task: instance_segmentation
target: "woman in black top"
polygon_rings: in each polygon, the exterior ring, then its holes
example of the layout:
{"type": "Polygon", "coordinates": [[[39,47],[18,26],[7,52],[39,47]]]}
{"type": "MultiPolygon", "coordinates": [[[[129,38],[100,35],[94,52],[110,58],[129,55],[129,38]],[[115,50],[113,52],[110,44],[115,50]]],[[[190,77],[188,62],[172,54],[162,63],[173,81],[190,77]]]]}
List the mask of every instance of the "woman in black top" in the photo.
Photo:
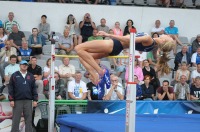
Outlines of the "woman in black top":
{"type": "Polygon", "coordinates": [[[136,32],[137,34],[137,31],[135,27],[132,25],[134,24],[132,20],[130,18],[128,21],[127,19],[126,27],[125,27],[123,35],[126,36],[124,35],[129,35],[130,33],[130,29],[133,29],[135,34],[136,32]]]}
{"type": "Polygon", "coordinates": [[[151,67],[150,67],[149,63],[149,59],[148,61],[147,59],[143,61],[144,65],[144,68],[142,69],[143,73],[144,76],[148,76],[147,75],[151,77],[150,84],[153,85],[154,89],[154,95],[156,92],[156,90],[159,86],[160,88],[160,82],[156,75],[156,74],[155,70],[151,67]]]}
{"type": "Polygon", "coordinates": [[[153,100],[154,98],[154,88],[150,83],[151,77],[148,75],[147,74],[144,78],[144,84],[141,85],[142,91],[143,100],[144,99],[153,100]]]}

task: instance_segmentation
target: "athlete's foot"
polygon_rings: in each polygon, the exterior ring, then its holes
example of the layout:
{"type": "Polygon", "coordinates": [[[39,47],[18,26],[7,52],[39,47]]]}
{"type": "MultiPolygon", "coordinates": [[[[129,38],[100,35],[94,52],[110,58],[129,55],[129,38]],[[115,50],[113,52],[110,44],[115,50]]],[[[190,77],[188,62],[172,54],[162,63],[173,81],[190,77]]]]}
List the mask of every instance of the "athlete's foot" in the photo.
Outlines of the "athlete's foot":
{"type": "Polygon", "coordinates": [[[94,85],[98,85],[100,81],[99,75],[97,73],[96,75],[93,79],[92,82],[94,85]]]}

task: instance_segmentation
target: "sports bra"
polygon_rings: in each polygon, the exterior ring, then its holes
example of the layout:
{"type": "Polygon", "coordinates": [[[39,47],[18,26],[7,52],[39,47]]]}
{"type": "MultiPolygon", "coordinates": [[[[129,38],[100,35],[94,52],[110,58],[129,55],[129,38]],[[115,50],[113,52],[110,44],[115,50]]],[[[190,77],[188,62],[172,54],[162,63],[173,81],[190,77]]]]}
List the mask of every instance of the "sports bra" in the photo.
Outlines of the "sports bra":
{"type": "MultiPolygon", "coordinates": [[[[146,52],[152,51],[153,50],[156,43],[154,39],[152,38],[153,39],[153,43],[151,45],[147,46],[142,45],[142,43],[136,43],[135,46],[135,50],[146,52]]],[[[144,33],[138,33],[137,32],[136,37],[146,36],[148,34],[144,33]]]]}

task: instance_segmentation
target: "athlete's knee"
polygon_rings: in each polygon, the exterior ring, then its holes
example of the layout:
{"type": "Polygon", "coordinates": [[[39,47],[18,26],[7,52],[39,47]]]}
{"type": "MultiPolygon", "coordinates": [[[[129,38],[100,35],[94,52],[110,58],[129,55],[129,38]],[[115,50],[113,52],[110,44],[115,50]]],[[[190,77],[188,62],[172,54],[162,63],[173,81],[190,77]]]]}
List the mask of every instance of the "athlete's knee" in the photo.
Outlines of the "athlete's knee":
{"type": "Polygon", "coordinates": [[[77,54],[81,51],[81,47],[82,46],[79,45],[75,46],[74,50],[75,50],[77,54]]]}

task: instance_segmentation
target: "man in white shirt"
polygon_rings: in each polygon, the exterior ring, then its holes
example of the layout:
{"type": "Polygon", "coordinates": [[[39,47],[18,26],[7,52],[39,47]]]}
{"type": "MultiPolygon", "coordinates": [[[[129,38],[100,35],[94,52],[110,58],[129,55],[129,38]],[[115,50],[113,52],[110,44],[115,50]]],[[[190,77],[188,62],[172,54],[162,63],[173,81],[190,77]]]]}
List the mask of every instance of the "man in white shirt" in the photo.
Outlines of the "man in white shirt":
{"type": "Polygon", "coordinates": [[[10,78],[13,73],[20,70],[20,68],[19,64],[15,63],[17,62],[17,56],[15,55],[11,55],[10,58],[10,64],[9,65],[5,67],[5,76],[4,77],[5,81],[2,87],[0,87],[0,95],[2,93],[7,84],[9,84],[10,78]]]}
{"type": "Polygon", "coordinates": [[[164,34],[164,27],[160,27],[161,23],[160,20],[156,20],[155,23],[155,27],[152,28],[151,33],[152,34],[156,32],[160,35],[164,34]]]}
{"type": "Polygon", "coordinates": [[[75,73],[75,79],[69,82],[68,89],[68,93],[69,99],[78,100],[84,100],[86,99],[87,91],[86,83],[81,80],[82,76],[82,73],[78,71],[75,73]]]}
{"type": "Polygon", "coordinates": [[[75,72],[75,66],[71,65],[70,62],[69,58],[66,57],[62,59],[63,63],[63,64],[59,66],[58,70],[61,78],[65,81],[66,85],[68,83],[66,82],[73,80],[73,79],[75,72]]]}
{"type": "Polygon", "coordinates": [[[198,76],[200,76],[200,64],[197,64],[197,69],[192,71],[191,75],[192,81],[191,79],[193,86],[195,83],[195,78],[198,76]]]}
{"type": "Polygon", "coordinates": [[[200,47],[198,47],[196,52],[192,54],[191,60],[192,66],[196,67],[198,63],[199,65],[200,61],[200,47]]]}
{"type": "Polygon", "coordinates": [[[124,98],[124,90],[121,84],[120,82],[119,84],[118,77],[115,75],[114,74],[111,78],[111,87],[107,90],[107,94],[105,95],[104,100],[123,100],[124,98]]]}

